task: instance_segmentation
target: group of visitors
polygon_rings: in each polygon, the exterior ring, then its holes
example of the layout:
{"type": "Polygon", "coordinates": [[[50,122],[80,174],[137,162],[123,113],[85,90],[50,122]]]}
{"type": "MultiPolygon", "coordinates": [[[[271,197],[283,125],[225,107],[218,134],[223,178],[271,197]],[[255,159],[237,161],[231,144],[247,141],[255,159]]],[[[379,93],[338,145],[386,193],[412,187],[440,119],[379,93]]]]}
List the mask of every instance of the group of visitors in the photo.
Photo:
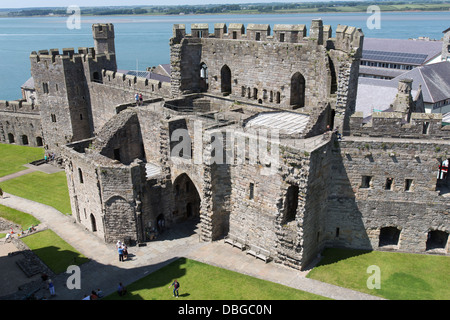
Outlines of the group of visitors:
{"type": "Polygon", "coordinates": [[[123,261],[127,260],[128,256],[128,249],[126,245],[119,240],[118,240],[116,244],[116,248],[117,248],[119,256],[119,261],[123,261]]]}
{"type": "Polygon", "coordinates": [[[83,299],[81,300],[96,300],[101,299],[104,295],[100,288],[96,290],[92,290],[90,294],[89,295],[85,295],[83,299]]]}
{"type": "Polygon", "coordinates": [[[44,155],[44,159],[46,162],[55,160],[55,153],[51,152],[53,153],[47,153],[44,155]]]}
{"type": "Polygon", "coordinates": [[[142,93],[137,93],[136,92],[135,97],[136,106],[143,105],[143,98],[142,93]]]}

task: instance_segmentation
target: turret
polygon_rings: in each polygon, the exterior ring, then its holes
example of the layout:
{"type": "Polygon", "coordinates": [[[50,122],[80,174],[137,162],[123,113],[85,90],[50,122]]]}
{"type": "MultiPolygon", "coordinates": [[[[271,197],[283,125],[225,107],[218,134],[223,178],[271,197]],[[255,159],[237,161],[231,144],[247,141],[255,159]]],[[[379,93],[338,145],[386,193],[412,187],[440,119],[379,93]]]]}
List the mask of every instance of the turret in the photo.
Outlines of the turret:
{"type": "Polygon", "coordinates": [[[95,47],[95,52],[98,54],[106,53],[104,54],[115,54],[115,48],[114,39],[115,37],[114,32],[114,28],[113,24],[93,24],[92,29],[95,47]]]}

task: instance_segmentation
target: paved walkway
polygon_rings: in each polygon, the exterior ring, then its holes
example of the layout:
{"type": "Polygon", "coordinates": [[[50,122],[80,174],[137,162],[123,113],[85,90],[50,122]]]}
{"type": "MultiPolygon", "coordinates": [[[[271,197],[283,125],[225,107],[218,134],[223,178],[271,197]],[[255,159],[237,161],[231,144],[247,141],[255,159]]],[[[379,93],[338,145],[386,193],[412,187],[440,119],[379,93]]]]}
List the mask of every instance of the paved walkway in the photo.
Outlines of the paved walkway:
{"type": "Polygon", "coordinates": [[[66,284],[71,274],[61,273],[54,278],[56,296],[51,300],[81,300],[85,294],[89,294],[91,290],[100,288],[107,294],[115,292],[119,281],[126,285],[133,282],[181,257],[185,257],[281,284],[297,288],[302,290],[338,300],[371,300],[380,298],[306,278],[306,272],[300,272],[271,262],[265,263],[220,241],[209,243],[201,242],[196,225],[189,221],[177,225],[168,230],[156,241],[148,242],[146,246],[135,246],[129,248],[129,259],[123,263],[119,261],[114,244],[107,244],[90,232],[86,230],[71,217],[65,216],[54,208],[9,194],[5,194],[3,199],[0,199],[0,204],[31,214],[41,221],[41,226],[52,230],[72,246],[91,260],[81,266],[81,289],[68,289],[66,284]]]}

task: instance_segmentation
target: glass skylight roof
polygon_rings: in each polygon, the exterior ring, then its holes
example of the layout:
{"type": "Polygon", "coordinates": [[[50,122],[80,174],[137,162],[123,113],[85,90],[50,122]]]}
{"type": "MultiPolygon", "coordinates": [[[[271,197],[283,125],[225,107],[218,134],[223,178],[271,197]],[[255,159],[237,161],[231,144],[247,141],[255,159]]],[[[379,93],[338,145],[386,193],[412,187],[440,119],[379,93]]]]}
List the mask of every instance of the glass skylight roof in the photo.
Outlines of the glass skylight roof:
{"type": "Polygon", "coordinates": [[[420,65],[426,60],[427,56],[426,54],[420,54],[397,52],[380,51],[370,50],[363,50],[362,59],[365,60],[385,62],[389,62],[405,64],[420,65]]]}

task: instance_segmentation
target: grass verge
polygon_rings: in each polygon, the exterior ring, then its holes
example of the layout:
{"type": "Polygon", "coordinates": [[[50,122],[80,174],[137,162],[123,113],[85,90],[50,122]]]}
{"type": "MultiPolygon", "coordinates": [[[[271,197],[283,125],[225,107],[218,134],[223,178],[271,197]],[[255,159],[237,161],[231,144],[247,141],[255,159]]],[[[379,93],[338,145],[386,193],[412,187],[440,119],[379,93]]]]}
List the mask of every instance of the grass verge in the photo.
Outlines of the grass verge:
{"type": "Polygon", "coordinates": [[[10,208],[2,205],[0,205],[0,217],[1,217],[18,225],[25,230],[32,225],[36,225],[40,224],[40,221],[33,216],[29,214],[10,208]]]}
{"type": "Polygon", "coordinates": [[[68,190],[67,179],[64,171],[51,174],[36,171],[10,180],[4,181],[2,185],[3,190],[8,193],[44,204],[51,206],[64,214],[71,214],[70,198],[68,190]]]}
{"type": "Polygon", "coordinates": [[[2,177],[26,169],[23,165],[31,162],[36,160],[44,158],[44,149],[42,148],[22,146],[16,145],[4,144],[0,144],[0,154],[2,155],[0,158],[0,177],[2,177]]]}
{"type": "Polygon", "coordinates": [[[43,231],[35,233],[21,239],[54,273],[58,274],[66,271],[68,266],[73,265],[80,265],[90,260],[80,253],[67,243],[51,230],[48,229],[43,231]]]}
{"type": "Polygon", "coordinates": [[[117,299],[130,300],[162,300],[173,299],[172,290],[168,286],[176,279],[180,282],[179,299],[188,300],[322,300],[326,298],[279,284],[259,279],[185,258],[180,258],[166,266],[147,276],[127,286],[127,295],[121,297],[116,293],[109,295],[104,299],[113,300],[117,299]]]}
{"type": "Polygon", "coordinates": [[[310,271],[307,277],[313,279],[392,300],[446,300],[450,299],[450,257],[444,256],[390,252],[335,249],[326,249],[323,254],[323,258],[317,267],[310,271]],[[378,266],[380,273],[380,289],[368,289],[367,282],[373,283],[375,273],[372,271],[368,273],[368,266],[378,266]]]}

